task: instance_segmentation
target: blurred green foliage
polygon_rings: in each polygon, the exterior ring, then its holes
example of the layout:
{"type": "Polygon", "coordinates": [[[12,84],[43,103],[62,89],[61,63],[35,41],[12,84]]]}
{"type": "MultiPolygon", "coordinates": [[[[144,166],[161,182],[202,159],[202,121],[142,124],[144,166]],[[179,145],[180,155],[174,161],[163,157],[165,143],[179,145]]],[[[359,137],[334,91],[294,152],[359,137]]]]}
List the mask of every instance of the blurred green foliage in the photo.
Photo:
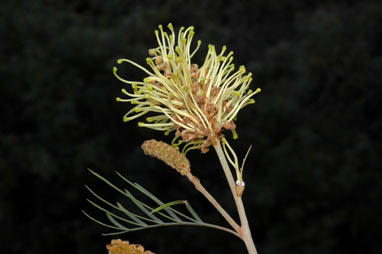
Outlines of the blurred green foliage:
{"type": "MultiPolygon", "coordinates": [[[[135,123],[124,124],[121,118],[130,105],[114,102],[123,85],[114,78],[111,70],[118,58],[126,57],[143,64],[148,50],[156,44],[153,32],[157,25],[171,22],[177,27],[195,25],[197,38],[203,41],[201,53],[196,56],[196,62],[202,61],[208,42],[234,50],[236,65],[244,64],[254,75],[254,85],[264,91],[256,97],[257,103],[243,110],[238,119],[239,140],[232,143],[242,157],[250,143],[255,148],[248,160],[244,175],[247,186],[244,196],[254,238],[260,253],[327,254],[378,253],[382,251],[381,243],[382,211],[381,134],[382,4],[377,1],[267,1],[263,0],[243,1],[149,1],[109,0],[36,1],[7,0],[0,3],[0,105],[0,253],[50,254],[67,253],[107,253],[104,246],[110,239],[99,234],[108,231],[82,216],[81,209],[96,213],[84,201],[89,195],[83,186],[87,183],[110,200],[121,198],[115,192],[98,182],[86,171],[87,166],[113,180],[117,179],[113,171],[117,169],[130,179],[140,183],[165,201],[188,199],[205,221],[219,222],[223,221],[204,199],[195,193],[191,185],[158,161],[145,157],[139,147],[146,138],[168,139],[161,134],[138,128],[135,123]]],[[[159,253],[245,253],[243,243],[227,234],[188,228],[172,228],[132,233],[121,237],[159,253]]],[[[221,172],[213,152],[201,156],[197,151],[190,155],[194,172],[231,212],[235,212],[221,172]]],[[[143,73],[130,67],[123,70],[126,78],[138,80],[143,78],[143,73]]]]}

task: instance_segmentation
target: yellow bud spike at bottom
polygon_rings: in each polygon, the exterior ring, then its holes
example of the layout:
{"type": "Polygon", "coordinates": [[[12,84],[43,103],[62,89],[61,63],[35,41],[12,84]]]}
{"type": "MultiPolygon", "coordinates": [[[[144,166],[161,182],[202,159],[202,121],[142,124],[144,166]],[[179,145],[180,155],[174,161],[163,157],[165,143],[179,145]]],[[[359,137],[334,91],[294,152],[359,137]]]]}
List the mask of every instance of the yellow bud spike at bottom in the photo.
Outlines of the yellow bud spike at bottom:
{"type": "Polygon", "coordinates": [[[173,168],[177,170],[180,174],[185,175],[190,171],[190,164],[189,160],[174,147],[164,142],[152,139],[144,142],[141,147],[146,155],[150,155],[151,156],[159,159],[163,161],[168,165],[173,168]]]}
{"type": "Polygon", "coordinates": [[[144,246],[137,244],[131,244],[127,241],[123,241],[120,239],[112,239],[111,244],[107,244],[106,247],[108,250],[108,254],[153,254],[152,252],[148,250],[144,250],[144,246]]]}

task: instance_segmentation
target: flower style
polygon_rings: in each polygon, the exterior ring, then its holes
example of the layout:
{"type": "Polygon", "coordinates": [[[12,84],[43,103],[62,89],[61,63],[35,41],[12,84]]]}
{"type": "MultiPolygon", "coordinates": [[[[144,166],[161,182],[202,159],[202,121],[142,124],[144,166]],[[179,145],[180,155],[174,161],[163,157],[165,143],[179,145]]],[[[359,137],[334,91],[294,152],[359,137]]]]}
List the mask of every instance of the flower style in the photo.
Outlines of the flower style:
{"type": "Polygon", "coordinates": [[[183,143],[187,143],[181,151],[185,153],[192,149],[200,149],[204,153],[208,151],[209,146],[216,145],[217,140],[220,139],[224,130],[231,130],[237,139],[236,126],[234,122],[239,111],[246,106],[255,102],[251,97],[260,91],[260,87],[254,91],[248,88],[252,78],[252,73],[246,73],[245,66],[240,66],[238,70],[234,72],[233,55],[232,51],[225,55],[226,47],[224,45],[218,55],[214,46],[209,44],[207,55],[201,67],[191,61],[201,44],[199,40],[195,49],[190,52],[194,31],[192,26],[187,28],[181,27],[176,37],[172,23],[168,25],[170,34],[164,31],[161,25],[155,33],[159,47],[148,50],[150,57],[146,59],[151,71],[128,59],[118,59],[117,64],[127,62],[142,70],[148,75],[143,81],[131,81],[121,78],[117,73],[117,67],[113,69],[114,74],[119,80],[132,86],[132,93],[122,88],[122,92],[130,98],[125,99],[117,97],[117,101],[128,102],[136,106],[124,115],[124,121],[129,121],[142,116],[150,112],[155,114],[146,118],[146,122],[139,122],[138,126],[164,131],[166,135],[175,130],[175,135],[172,144],[178,146],[183,143]]]}

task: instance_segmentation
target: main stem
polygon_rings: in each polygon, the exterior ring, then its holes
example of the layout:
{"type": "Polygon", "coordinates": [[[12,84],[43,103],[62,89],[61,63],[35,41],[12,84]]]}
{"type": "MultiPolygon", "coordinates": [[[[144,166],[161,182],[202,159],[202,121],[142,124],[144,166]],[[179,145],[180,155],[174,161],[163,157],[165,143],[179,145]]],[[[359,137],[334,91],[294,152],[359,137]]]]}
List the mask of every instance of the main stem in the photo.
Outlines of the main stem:
{"type": "Polygon", "coordinates": [[[241,232],[242,238],[247,248],[249,254],[258,254],[252,238],[244,206],[242,200],[240,196],[236,194],[235,182],[231,171],[229,167],[228,163],[221,146],[220,140],[217,140],[217,144],[214,147],[225,174],[235,202],[240,219],[241,227],[241,232]]]}

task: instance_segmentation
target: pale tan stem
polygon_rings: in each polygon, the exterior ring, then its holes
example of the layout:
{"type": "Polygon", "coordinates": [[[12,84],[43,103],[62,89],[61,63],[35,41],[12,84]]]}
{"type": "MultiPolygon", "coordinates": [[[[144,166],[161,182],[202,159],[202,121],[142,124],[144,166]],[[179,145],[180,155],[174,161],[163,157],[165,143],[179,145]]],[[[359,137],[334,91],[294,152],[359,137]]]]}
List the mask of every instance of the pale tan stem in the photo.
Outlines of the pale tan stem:
{"type": "Polygon", "coordinates": [[[224,171],[226,177],[234,199],[240,219],[241,224],[242,238],[248,250],[249,254],[258,254],[252,238],[244,206],[242,201],[241,196],[236,194],[235,182],[232,173],[230,169],[226,158],[223,151],[219,139],[214,147],[220,162],[224,171]]]}
{"type": "Polygon", "coordinates": [[[193,183],[196,189],[206,197],[206,198],[219,212],[232,227],[239,235],[241,238],[241,228],[232,218],[221,206],[215,199],[203,186],[200,182],[200,181],[197,177],[193,176],[191,172],[187,172],[186,175],[189,180],[193,183]]]}

